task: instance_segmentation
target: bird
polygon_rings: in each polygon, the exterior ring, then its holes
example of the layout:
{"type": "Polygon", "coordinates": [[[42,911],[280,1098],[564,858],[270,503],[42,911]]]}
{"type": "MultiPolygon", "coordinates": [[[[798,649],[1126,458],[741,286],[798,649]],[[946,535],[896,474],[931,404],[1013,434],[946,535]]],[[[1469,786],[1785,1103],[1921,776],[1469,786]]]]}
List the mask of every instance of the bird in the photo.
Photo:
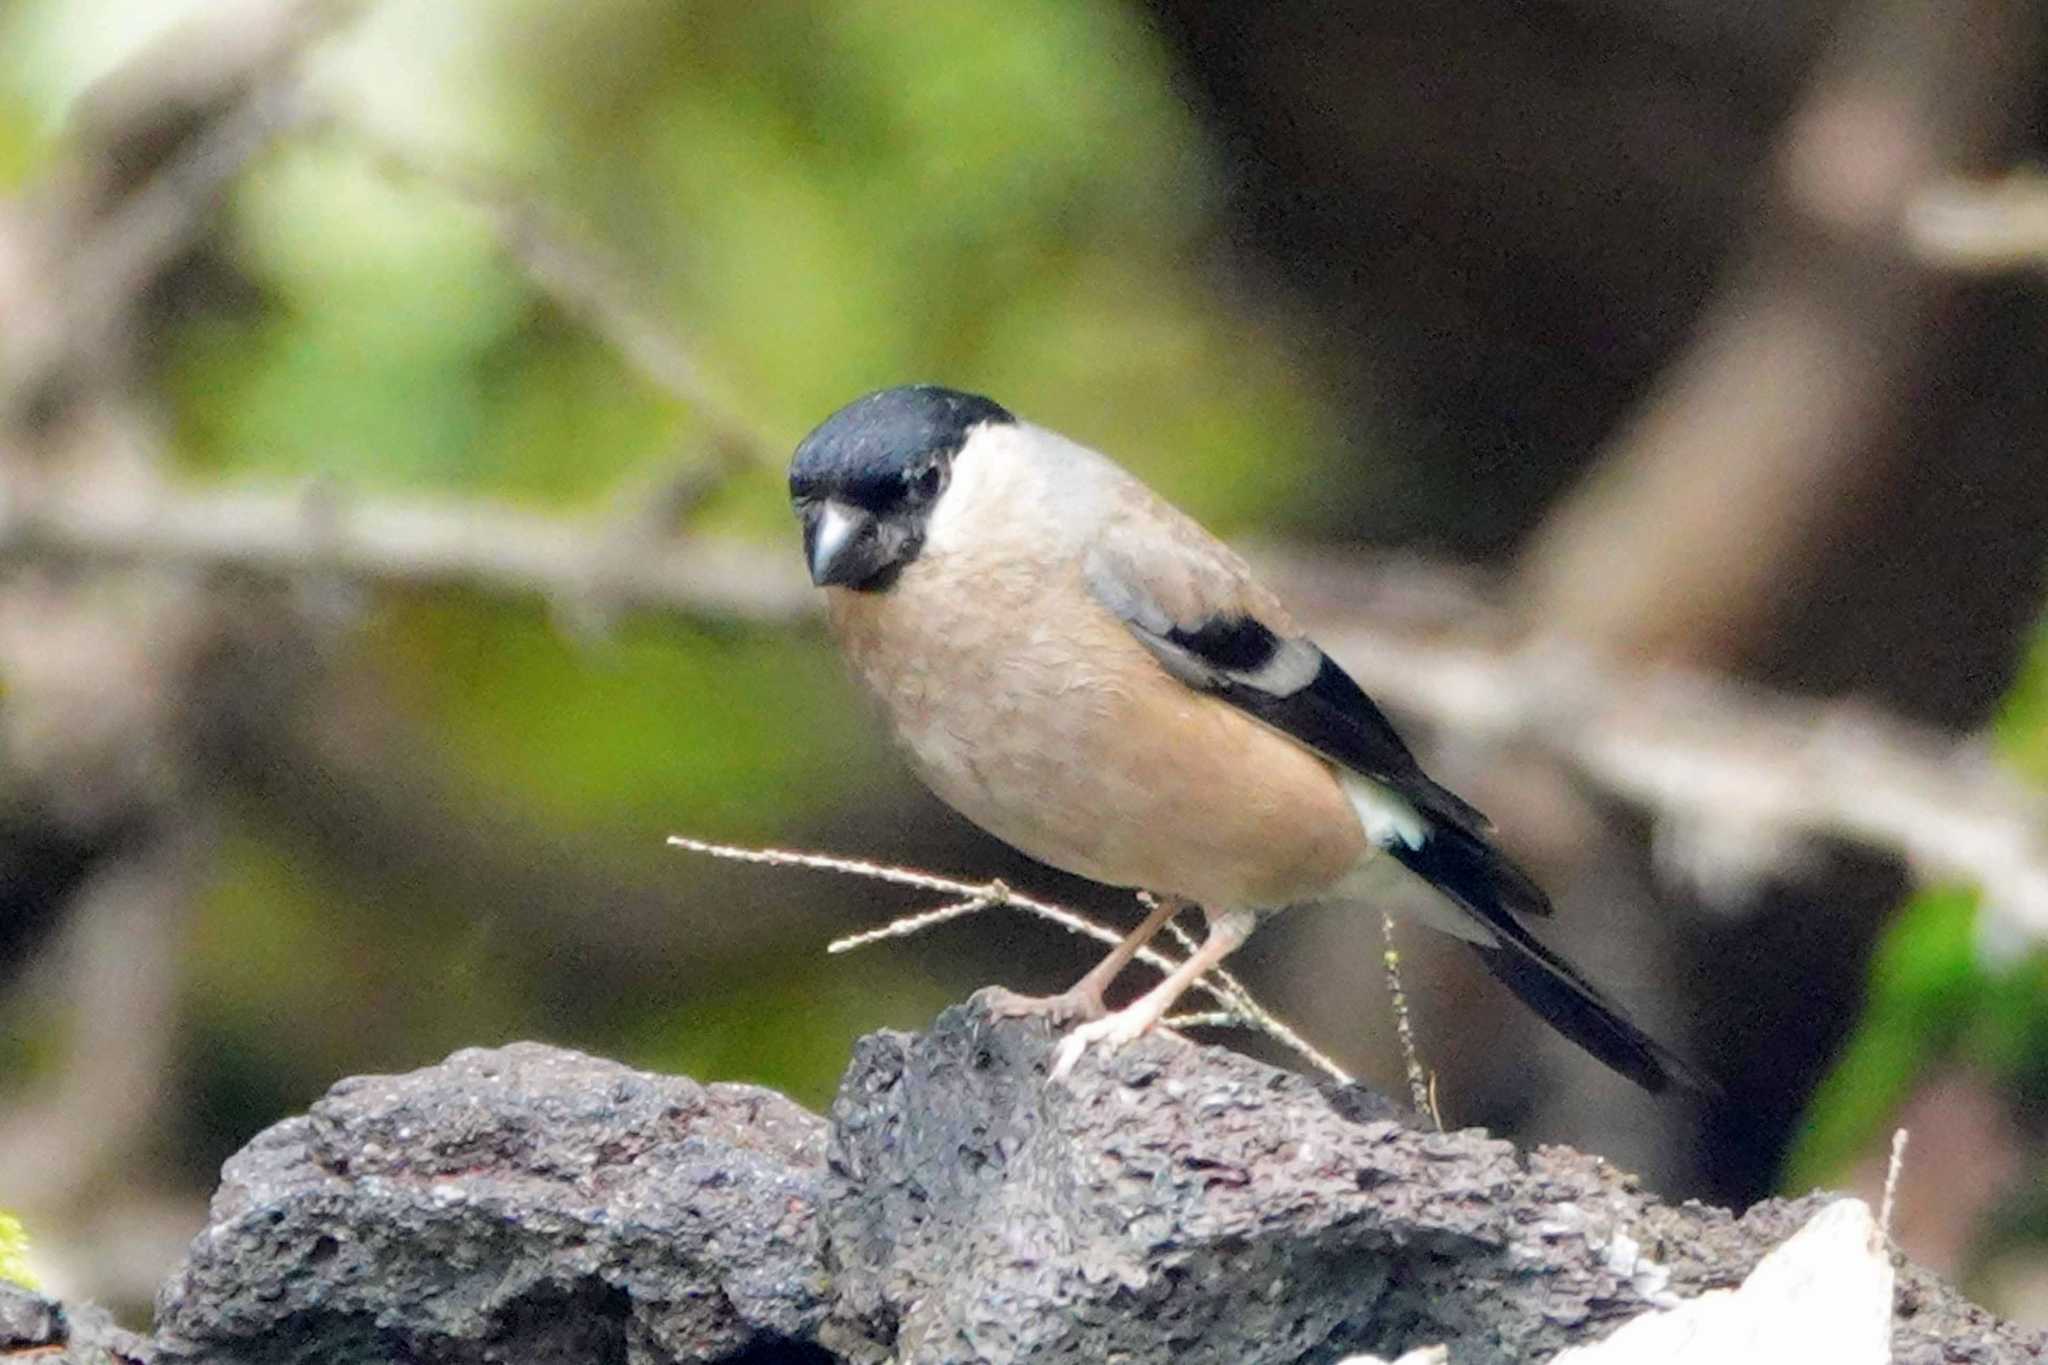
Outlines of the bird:
{"type": "Polygon", "coordinates": [[[1144,921],[1068,992],[1040,998],[998,993],[1002,1009],[1075,1021],[1055,1050],[1051,1078],[1066,1077],[1090,1047],[1113,1051],[1155,1028],[1186,989],[1245,942],[1262,918],[1297,905],[1373,901],[1404,880],[1408,913],[1470,945],[1493,975],[1560,1033],[1647,1091],[1715,1089],[1701,1072],[1652,1037],[1523,922],[1552,913],[1546,892],[1496,845],[1490,820],[1426,774],[1383,711],[1304,631],[1236,553],[1105,455],[1019,417],[986,396],[919,383],[870,392],[831,414],[796,446],[787,481],[811,581],[823,590],[830,633],[916,774],[953,810],[1035,860],[1082,877],[1155,895],[1144,921]],[[1104,992],[1145,944],[1190,903],[1205,912],[1206,938],[1161,981],[1119,1010],[1108,1010],[1104,992]]]}

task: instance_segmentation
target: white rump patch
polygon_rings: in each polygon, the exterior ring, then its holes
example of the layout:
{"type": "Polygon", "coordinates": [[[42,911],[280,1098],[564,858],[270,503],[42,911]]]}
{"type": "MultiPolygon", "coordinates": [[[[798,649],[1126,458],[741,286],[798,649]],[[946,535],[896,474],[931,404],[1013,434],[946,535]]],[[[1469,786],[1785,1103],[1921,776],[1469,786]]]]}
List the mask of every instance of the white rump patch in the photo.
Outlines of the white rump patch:
{"type": "Polygon", "coordinates": [[[1421,849],[1428,832],[1428,825],[1421,813],[1409,802],[1383,785],[1349,771],[1340,771],[1339,776],[1344,790],[1358,816],[1370,842],[1382,849],[1399,842],[1411,849],[1421,849]]]}
{"type": "Polygon", "coordinates": [[[1395,860],[1386,850],[1397,844],[1413,849],[1420,848],[1428,836],[1428,822],[1411,803],[1377,782],[1347,771],[1338,776],[1374,848],[1319,900],[1363,903],[1481,946],[1498,946],[1498,936],[1480,919],[1395,860]]]}

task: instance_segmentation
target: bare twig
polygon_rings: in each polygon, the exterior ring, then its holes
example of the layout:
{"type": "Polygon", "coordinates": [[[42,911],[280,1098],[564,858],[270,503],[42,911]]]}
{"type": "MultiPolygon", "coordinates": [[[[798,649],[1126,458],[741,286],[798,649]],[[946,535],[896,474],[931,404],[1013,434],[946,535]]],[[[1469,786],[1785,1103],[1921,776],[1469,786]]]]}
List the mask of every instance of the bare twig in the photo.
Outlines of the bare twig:
{"type": "Polygon", "coordinates": [[[878,928],[836,939],[827,944],[827,953],[836,955],[894,938],[910,937],[924,930],[1007,902],[997,902],[984,897],[972,897],[925,912],[899,917],[878,928]]]}
{"type": "MultiPolygon", "coordinates": [[[[881,929],[837,940],[828,946],[828,952],[842,952],[887,938],[900,937],[987,907],[1019,909],[1114,947],[1123,936],[1069,909],[1017,893],[999,880],[977,885],[915,869],[804,851],[734,846],[673,835],[666,841],[673,847],[728,860],[833,872],[959,897],[957,903],[896,920],[881,929]]],[[[1220,1016],[1267,1034],[1342,1084],[1352,1078],[1323,1053],[1259,1005],[1235,978],[1218,968],[1195,984],[1223,1007],[1220,1016]]],[[[1177,964],[1150,947],[1138,950],[1137,960],[1165,974],[1177,964]]],[[[1191,1022],[1215,1022],[1216,1014],[1188,1015],[1191,1022]]]]}
{"type": "MultiPolygon", "coordinates": [[[[1226,967],[1219,965],[1210,970],[1206,979],[1214,983],[1217,989],[1214,993],[1229,1007],[1239,1009],[1248,1019],[1255,1006],[1248,991],[1226,967]]],[[[1175,921],[1168,921],[1164,931],[1172,937],[1183,954],[1192,954],[1198,946],[1192,936],[1175,921]]],[[[1160,963],[1147,963],[1158,968],[1160,963]]]]}
{"type": "MultiPolygon", "coordinates": [[[[819,853],[769,848],[748,848],[671,835],[667,842],[672,846],[726,860],[840,873],[958,897],[957,903],[897,920],[879,929],[834,940],[826,950],[835,954],[891,938],[902,937],[983,908],[1010,908],[1024,910],[1072,932],[1114,946],[1122,935],[1069,909],[1018,893],[999,880],[975,884],[915,869],[819,853]]],[[[1176,964],[1154,949],[1141,949],[1135,959],[1165,973],[1176,964]]],[[[1199,987],[1227,1007],[1233,1005],[1220,980],[1204,980],[1199,987]]]]}
{"type": "MultiPolygon", "coordinates": [[[[1219,965],[1211,969],[1206,979],[1215,982],[1226,998],[1226,1004],[1237,1012],[1246,1024],[1268,1034],[1340,1082],[1348,1084],[1352,1078],[1334,1062],[1283,1021],[1264,1008],[1229,970],[1219,965]]],[[[1196,946],[1189,935],[1176,924],[1170,922],[1166,928],[1185,952],[1192,952],[1196,946]]]]}

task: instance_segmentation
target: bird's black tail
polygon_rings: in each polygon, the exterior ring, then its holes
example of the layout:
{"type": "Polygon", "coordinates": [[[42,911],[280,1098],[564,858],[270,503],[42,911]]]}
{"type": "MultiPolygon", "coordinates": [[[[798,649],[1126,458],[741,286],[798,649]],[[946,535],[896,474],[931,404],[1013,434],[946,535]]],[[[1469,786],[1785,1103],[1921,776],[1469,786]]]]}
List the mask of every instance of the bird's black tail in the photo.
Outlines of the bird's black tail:
{"type": "Polygon", "coordinates": [[[1401,864],[1478,918],[1494,934],[1495,945],[1472,944],[1490,972],[1554,1028],[1611,1068],[1651,1092],[1662,1092],[1674,1083],[1710,1095],[1719,1090],[1710,1079],[1641,1030],[1572,965],[1538,941],[1517,919],[1518,914],[1547,915],[1550,903],[1540,887],[1503,854],[1475,833],[1435,820],[1419,850],[1397,840],[1386,850],[1401,864]]]}

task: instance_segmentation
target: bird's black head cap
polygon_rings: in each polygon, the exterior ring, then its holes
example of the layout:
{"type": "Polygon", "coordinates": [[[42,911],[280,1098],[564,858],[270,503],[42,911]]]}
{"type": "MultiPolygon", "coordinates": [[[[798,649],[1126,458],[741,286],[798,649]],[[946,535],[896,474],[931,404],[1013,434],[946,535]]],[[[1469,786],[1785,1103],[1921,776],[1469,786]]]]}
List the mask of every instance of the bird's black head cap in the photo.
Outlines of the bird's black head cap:
{"type": "Polygon", "coordinates": [[[961,448],[972,428],[987,423],[1014,424],[1014,415],[988,398],[935,385],[908,385],[882,390],[861,397],[832,414],[798,445],[789,471],[792,498],[832,496],[876,512],[886,511],[897,499],[911,471],[936,459],[947,460],[961,448]]]}
{"type": "Polygon", "coordinates": [[[814,582],[868,591],[886,590],[920,553],[933,506],[950,481],[953,460],[977,426],[1015,424],[1012,414],[988,398],[930,384],[885,389],[862,397],[827,418],[798,445],[789,470],[789,492],[805,532],[805,546],[814,582]]]}

